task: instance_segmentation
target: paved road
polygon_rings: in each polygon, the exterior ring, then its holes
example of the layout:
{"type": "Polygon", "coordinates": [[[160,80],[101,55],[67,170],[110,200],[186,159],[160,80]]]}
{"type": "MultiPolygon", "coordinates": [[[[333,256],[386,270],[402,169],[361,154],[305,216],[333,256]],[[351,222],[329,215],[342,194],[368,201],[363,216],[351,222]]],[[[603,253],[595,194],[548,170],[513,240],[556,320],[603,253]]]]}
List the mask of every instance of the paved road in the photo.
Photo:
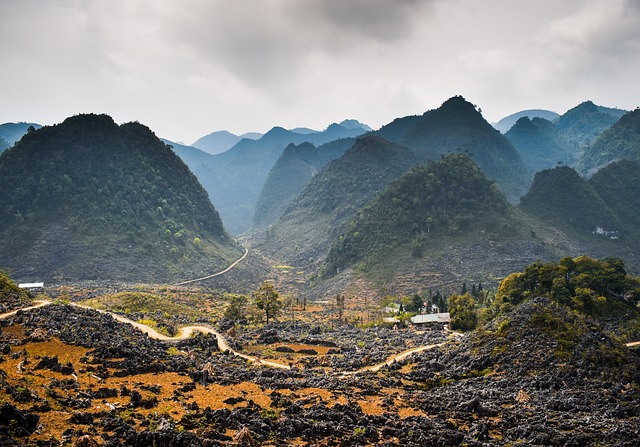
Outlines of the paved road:
{"type": "Polygon", "coordinates": [[[224,270],[210,275],[199,278],[194,279],[181,282],[174,284],[176,286],[189,284],[195,282],[201,281],[215,277],[226,273],[232,269],[245,258],[248,254],[248,250],[249,249],[245,248],[245,253],[237,260],[224,270]]]}

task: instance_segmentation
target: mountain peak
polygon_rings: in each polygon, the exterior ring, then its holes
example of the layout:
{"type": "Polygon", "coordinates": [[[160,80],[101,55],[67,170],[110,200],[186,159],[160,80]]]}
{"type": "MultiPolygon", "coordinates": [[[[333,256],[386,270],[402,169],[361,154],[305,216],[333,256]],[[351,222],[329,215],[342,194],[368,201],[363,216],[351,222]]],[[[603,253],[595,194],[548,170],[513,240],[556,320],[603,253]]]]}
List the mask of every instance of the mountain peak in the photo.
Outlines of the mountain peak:
{"type": "Polygon", "coordinates": [[[362,129],[368,132],[373,130],[369,127],[369,126],[363,123],[362,123],[355,119],[346,119],[339,123],[339,125],[343,127],[351,130],[362,129]]]}

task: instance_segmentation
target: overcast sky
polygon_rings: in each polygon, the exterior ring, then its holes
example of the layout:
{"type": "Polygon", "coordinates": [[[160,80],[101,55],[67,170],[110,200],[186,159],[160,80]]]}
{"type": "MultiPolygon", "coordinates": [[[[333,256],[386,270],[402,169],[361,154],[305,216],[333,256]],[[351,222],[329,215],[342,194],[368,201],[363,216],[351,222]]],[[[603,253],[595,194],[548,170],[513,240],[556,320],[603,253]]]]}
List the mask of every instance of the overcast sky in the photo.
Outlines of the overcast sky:
{"type": "Polygon", "coordinates": [[[631,109],[640,105],[640,0],[149,0],[0,0],[0,122],[23,121],[54,124],[75,113],[108,113],[119,123],[136,120],[151,127],[158,136],[188,143],[215,130],[225,129],[238,134],[251,131],[264,132],[274,126],[323,128],[332,122],[354,117],[376,129],[400,116],[419,114],[458,94],[482,108],[485,118],[491,122],[522,109],[543,108],[562,113],[588,98],[601,105],[631,109]]]}

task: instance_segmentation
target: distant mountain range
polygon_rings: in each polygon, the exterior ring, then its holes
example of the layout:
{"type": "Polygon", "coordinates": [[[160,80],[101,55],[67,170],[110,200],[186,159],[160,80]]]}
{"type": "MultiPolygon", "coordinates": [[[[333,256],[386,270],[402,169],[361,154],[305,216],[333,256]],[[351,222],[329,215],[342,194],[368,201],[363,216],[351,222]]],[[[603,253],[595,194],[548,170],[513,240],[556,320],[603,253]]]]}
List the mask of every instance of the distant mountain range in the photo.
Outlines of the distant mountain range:
{"type": "Polygon", "coordinates": [[[596,105],[590,101],[585,101],[552,121],[537,117],[531,119],[526,116],[520,118],[505,134],[518,150],[532,176],[537,172],[562,164],[573,167],[584,165],[583,154],[591,144],[594,144],[598,137],[626,113],[625,111],[596,105]]]}
{"type": "Polygon", "coordinates": [[[580,153],[576,145],[567,140],[553,123],[543,118],[535,117],[531,119],[525,116],[521,118],[504,134],[513,144],[517,148],[531,175],[544,169],[554,167],[558,164],[564,164],[570,166],[576,166],[580,153]]]}
{"type": "Polygon", "coordinates": [[[35,129],[42,127],[40,124],[34,123],[18,122],[20,123],[8,123],[0,124],[0,152],[6,149],[22,138],[23,135],[27,133],[28,129],[31,127],[35,129]]]}
{"type": "Polygon", "coordinates": [[[7,269],[17,278],[52,281],[101,279],[162,282],[175,278],[188,279],[228,265],[243,252],[224,230],[219,216],[201,185],[183,162],[145,126],[137,123],[118,125],[107,115],[77,115],[55,126],[48,126],[26,134],[17,144],[0,155],[0,235],[4,241],[0,257],[0,268],[7,269]]]}
{"type": "Polygon", "coordinates": [[[192,146],[214,155],[225,151],[232,147],[244,138],[255,140],[260,138],[263,134],[255,133],[244,134],[239,136],[224,130],[211,133],[199,139],[190,146],[192,146]]]}
{"type": "Polygon", "coordinates": [[[497,122],[492,124],[499,131],[504,134],[512,128],[516,123],[516,122],[522,118],[528,118],[531,120],[535,118],[541,118],[552,122],[560,116],[558,113],[552,111],[539,109],[532,109],[530,110],[526,110],[515,113],[503,118],[497,122]]]}
{"type": "Polygon", "coordinates": [[[240,234],[248,230],[252,225],[256,205],[262,189],[271,169],[289,144],[301,144],[307,142],[317,146],[335,140],[359,136],[365,132],[365,127],[348,128],[334,123],[321,132],[303,134],[290,131],[280,127],[275,127],[257,140],[244,139],[225,152],[207,157],[187,155],[188,149],[184,148],[178,153],[194,172],[207,172],[208,178],[199,177],[219,212],[227,229],[234,234],[240,234]]]}
{"type": "MultiPolygon", "coordinates": [[[[256,132],[251,132],[240,135],[236,135],[225,130],[221,130],[209,134],[199,139],[191,145],[213,155],[224,152],[238,143],[243,139],[258,140],[264,135],[256,132]]],[[[337,124],[346,129],[365,132],[373,130],[369,126],[353,119],[348,119],[337,124]]],[[[290,129],[290,132],[303,135],[322,133],[323,132],[304,127],[290,129]]]]}
{"type": "Polygon", "coordinates": [[[150,130],[134,122],[117,127],[109,117],[92,115],[73,117],[61,124],[27,133],[26,123],[12,135],[0,133],[6,146],[26,135],[0,158],[0,236],[11,242],[0,255],[0,265],[24,273],[46,271],[50,278],[130,277],[157,278],[204,271],[210,266],[223,265],[241,252],[224,231],[248,236],[252,248],[275,263],[295,266],[300,275],[295,292],[318,296],[363,286],[370,293],[415,293],[419,287],[451,287],[463,281],[492,282],[537,260],[584,254],[623,257],[630,269],[639,269],[640,207],[640,112],[606,108],[587,100],[560,116],[545,110],[525,110],[500,121],[511,125],[503,135],[485,120],[478,108],[459,95],[422,114],[398,118],[376,130],[350,119],[318,131],[303,127],[289,130],[276,126],[263,135],[242,138],[221,130],[199,140],[200,149],[157,139],[150,130]],[[82,257],[98,246],[103,256],[82,257]]]}

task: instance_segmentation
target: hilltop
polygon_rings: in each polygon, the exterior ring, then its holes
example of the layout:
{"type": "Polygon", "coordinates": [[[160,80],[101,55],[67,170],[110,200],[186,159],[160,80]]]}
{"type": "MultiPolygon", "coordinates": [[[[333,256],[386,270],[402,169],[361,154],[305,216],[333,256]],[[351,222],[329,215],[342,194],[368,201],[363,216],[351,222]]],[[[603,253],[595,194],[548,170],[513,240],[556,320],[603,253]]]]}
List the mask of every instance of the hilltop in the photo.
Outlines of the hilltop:
{"type": "Polygon", "coordinates": [[[437,161],[416,167],[394,181],[355,215],[341,233],[334,236],[330,250],[319,270],[319,278],[312,278],[310,294],[320,296],[346,289],[356,296],[372,296],[424,294],[426,290],[456,291],[465,283],[495,284],[510,272],[538,259],[554,259],[570,254],[575,256],[584,250],[583,244],[561,232],[543,218],[530,215],[508,203],[496,185],[488,179],[469,156],[462,154],[451,154],[437,161]]]}
{"type": "Polygon", "coordinates": [[[516,202],[526,190],[528,179],[527,168],[515,147],[497,130],[486,121],[479,110],[460,95],[446,100],[438,109],[430,110],[420,116],[410,116],[398,119],[380,129],[376,134],[409,148],[415,152],[424,162],[438,159],[443,155],[457,151],[466,152],[475,160],[480,168],[490,179],[495,180],[510,201],[516,202]]]}
{"type": "Polygon", "coordinates": [[[11,270],[14,276],[52,281],[79,279],[113,279],[137,281],[165,281],[226,266],[241,254],[241,250],[226,233],[219,217],[202,186],[179,158],[146,127],[138,123],[117,124],[107,115],[77,115],[55,126],[47,126],[30,133],[0,157],[0,226],[6,245],[0,256],[0,266],[11,270]]]}
{"type": "Polygon", "coordinates": [[[504,134],[508,132],[516,123],[519,119],[526,117],[532,120],[535,118],[539,118],[550,121],[557,119],[560,115],[555,112],[547,110],[537,109],[530,109],[517,112],[501,119],[497,123],[492,123],[492,126],[504,134]]]}
{"type": "Polygon", "coordinates": [[[262,136],[259,134],[250,134],[238,136],[227,131],[223,130],[214,132],[202,137],[190,145],[213,155],[224,152],[232,147],[244,138],[255,140],[262,136]]]}
{"type": "Polygon", "coordinates": [[[583,148],[592,142],[605,130],[614,124],[620,117],[626,113],[624,110],[609,108],[597,105],[590,101],[586,101],[569,110],[555,120],[554,123],[566,140],[571,141],[578,149],[583,148]]]}
{"type": "Polygon", "coordinates": [[[526,211],[544,218],[565,229],[574,233],[589,234],[598,227],[609,229],[617,228],[619,223],[604,201],[592,187],[587,180],[579,176],[575,170],[566,166],[562,166],[552,169],[544,170],[536,174],[534,181],[529,191],[521,200],[521,207],[526,211]]]}

